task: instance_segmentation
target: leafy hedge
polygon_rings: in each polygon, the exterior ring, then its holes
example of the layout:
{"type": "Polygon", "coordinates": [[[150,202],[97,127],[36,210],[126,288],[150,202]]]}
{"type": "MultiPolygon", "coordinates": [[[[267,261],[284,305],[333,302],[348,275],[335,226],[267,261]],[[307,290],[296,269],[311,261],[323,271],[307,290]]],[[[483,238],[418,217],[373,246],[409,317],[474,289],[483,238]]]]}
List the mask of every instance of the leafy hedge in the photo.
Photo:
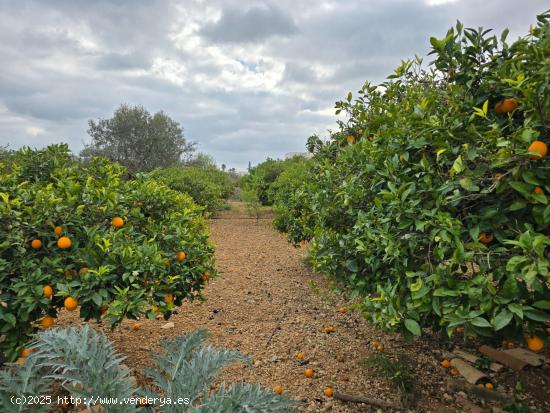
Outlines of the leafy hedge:
{"type": "Polygon", "coordinates": [[[164,169],[158,169],[151,173],[151,177],[165,184],[174,190],[185,193],[191,196],[195,203],[205,208],[206,211],[211,213],[222,208],[226,199],[233,193],[234,187],[234,183],[232,179],[228,174],[213,167],[202,168],[198,167],[173,167],[164,169]]]}
{"type": "Polygon", "coordinates": [[[421,326],[453,333],[463,326],[465,335],[480,336],[535,334],[546,337],[544,322],[550,320],[550,202],[550,163],[546,154],[550,125],[550,13],[542,14],[528,35],[508,45],[505,31],[499,40],[487,31],[464,29],[459,22],[443,39],[430,38],[434,60],[425,69],[420,58],[402,63],[384,84],[365,83],[355,100],[349,92],[347,99],[336,104],[337,113],[345,112],[348,118],[326,143],[314,135],[308,141],[308,149],[315,154],[307,171],[301,171],[284,183],[282,177],[276,205],[278,227],[295,243],[302,239],[312,239],[311,257],[315,268],[344,280],[363,299],[361,305],[367,318],[383,328],[402,331],[407,338],[421,334],[421,326]]]}
{"type": "Polygon", "coordinates": [[[144,315],[152,317],[159,313],[168,318],[173,308],[184,300],[197,297],[206,280],[205,274],[214,274],[212,258],[213,248],[208,239],[207,227],[200,210],[187,195],[181,194],[142,175],[130,180],[124,180],[125,168],[102,158],[93,158],[86,167],[73,160],[66,145],[55,145],[43,150],[23,149],[12,154],[9,164],[0,164],[0,321],[0,351],[6,352],[9,359],[14,359],[19,348],[37,327],[49,328],[61,307],[80,307],[80,316],[85,319],[99,319],[103,316],[115,324],[125,317],[133,318],[144,315]]]}

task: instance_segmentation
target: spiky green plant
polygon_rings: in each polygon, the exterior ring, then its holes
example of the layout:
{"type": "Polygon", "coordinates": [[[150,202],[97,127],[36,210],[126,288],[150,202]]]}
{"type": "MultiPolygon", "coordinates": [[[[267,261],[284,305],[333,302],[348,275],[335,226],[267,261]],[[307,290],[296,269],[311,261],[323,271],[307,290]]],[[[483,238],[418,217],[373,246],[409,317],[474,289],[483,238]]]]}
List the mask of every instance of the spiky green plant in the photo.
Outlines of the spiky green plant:
{"type": "Polygon", "coordinates": [[[240,383],[226,387],[222,383],[217,391],[210,391],[213,380],[223,367],[240,360],[250,364],[251,360],[240,353],[204,345],[208,333],[203,330],[160,342],[164,352],[152,355],[156,367],[145,371],[151,380],[152,388],[137,388],[133,386],[129,369],[122,364],[124,358],[117,354],[112,344],[103,333],[99,333],[86,326],[46,330],[38,334],[35,341],[29,346],[33,351],[23,365],[11,364],[8,369],[0,372],[0,411],[8,413],[46,411],[47,405],[41,410],[34,406],[13,405],[10,400],[12,396],[47,395],[53,382],[58,381],[71,396],[81,398],[86,405],[101,404],[107,413],[126,413],[144,411],[141,407],[130,404],[101,403],[97,398],[121,400],[143,396],[172,401],[187,399],[185,404],[163,404],[162,409],[163,413],[187,412],[192,413],[213,412],[226,413],[295,412],[295,402],[255,385],[240,383]]]}

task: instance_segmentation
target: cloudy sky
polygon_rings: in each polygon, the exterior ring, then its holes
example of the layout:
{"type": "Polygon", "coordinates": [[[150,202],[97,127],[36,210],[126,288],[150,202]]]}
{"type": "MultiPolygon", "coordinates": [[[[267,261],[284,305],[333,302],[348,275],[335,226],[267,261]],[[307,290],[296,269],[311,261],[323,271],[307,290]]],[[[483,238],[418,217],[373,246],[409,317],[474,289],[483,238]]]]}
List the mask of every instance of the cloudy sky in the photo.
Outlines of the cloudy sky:
{"type": "Polygon", "coordinates": [[[0,145],[41,147],[54,142],[66,142],[77,153],[88,140],[87,120],[110,116],[120,103],[140,104],[152,112],[163,110],[183,125],[186,138],[199,143],[199,150],[212,155],[218,163],[243,170],[250,160],[254,165],[267,157],[282,157],[286,152],[303,151],[306,138],[314,132],[324,136],[329,128],[335,129],[334,102],[361,87],[365,80],[380,82],[405,58],[428,53],[429,36],[443,37],[447,29],[459,19],[468,27],[494,28],[498,34],[506,27],[510,28],[512,39],[525,34],[537,15],[548,7],[544,0],[390,0],[288,0],[258,1],[236,0],[94,0],[47,0],[40,1],[0,0],[0,145]]]}

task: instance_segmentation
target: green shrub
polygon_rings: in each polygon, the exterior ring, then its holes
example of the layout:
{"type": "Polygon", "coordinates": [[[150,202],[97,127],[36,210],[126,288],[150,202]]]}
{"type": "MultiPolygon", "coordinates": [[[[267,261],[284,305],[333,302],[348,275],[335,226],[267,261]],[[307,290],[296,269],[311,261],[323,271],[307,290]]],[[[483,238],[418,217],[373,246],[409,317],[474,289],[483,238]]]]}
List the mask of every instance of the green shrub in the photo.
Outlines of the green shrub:
{"type": "Polygon", "coordinates": [[[13,154],[13,162],[6,168],[0,168],[0,334],[0,350],[6,353],[8,359],[13,360],[31,333],[50,317],[54,318],[68,296],[76,299],[80,307],[80,316],[86,320],[106,317],[114,325],[125,317],[134,318],[145,315],[153,318],[158,311],[168,318],[173,308],[184,300],[200,297],[204,272],[214,274],[212,246],[209,241],[207,227],[199,209],[190,198],[140,174],[131,180],[122,179],[126,172],[122,166],[100,158],[93,158],[86,167],[73,160],[65,144],[38,151],[23,149],[13,154]],[[63,250],[58,246],[59,236],[70,237],[71,247],[63,250]],[[117,229],[112,223],[114,216],[123,218],[123,226],[117,229]],[[179,251],[185,251],[186,259],[180,262],[175,257],[179,251]],[[42,290],[49,285],[53,291],[51,298],[42,290]],[[35,249],[30,243],[40,239],[40,247],[35,249]],[[59,235],[55,231],[56,226],[62,230],[59,235]]]}
{"type": "Polygon", "coordinates": [[[354,101],[351,92],[345,101],[336,102],[337,113],[346,112],[348,118],[326,143],[312,136],[306,146],[315,154],[303,185],[286,185],[299,207],[283,209],[281,228],[297,228],[295,233],[313,240],[311,252],[314,269],[337,276],[363,297],[362,306],[366,317],[378,326],[403,332],[407,338],[421,334],[422,326],[445,331],[451,336],[457,326],[465,326],[464,336],[518,336],[535,333],[545,338],[544,321],[550,320],[550,253],[549,158],[531,159],[528,148],[536,139],[549,144],[550,89],[548,81],[550,41],[550,13],[538,16],[538,23],[527,36],[507,45],[505,31],[499,40],[482,30],[464,29],[460,23],[442,39],[431,38],[435,60],[425,69],[420,58],[405,62],[381,85],[365,84],[354,101]],[[512,110],[503,114],[503,99],[513,99],[506,103],[512,110]]]}
{"type": "Polygon", "coordinates": [[[101,405],[108,413],[127,413],[145,411],[160,407],[163,401],[162,409],[163,413],[196,413],[295,412],[295,402],[258,386],[243,383],[233,384],[227,388],[222,384],[217,391],[212,391],[212,385],[221,368],[240,360],[250,364],[251,360],[240,353],[203,345],[207,335],[205,331],[197,331],[169,340],[161,341],[163,353],[153,354],[154,368],[144,371],[151,381],[151,386],[146,388],[138,387],[130,375],[131,371],[122,364],[123,358],[117,354],[112,344],[103,333],[97,333],[86,325],[82,327],[72,327],[61,329],[53,329],[40,333],[30,347],[33,351],[21,365],[15,364],[0,372],[0,406],[5,413],[46,411],[58,405],[56,396],[50,396],[53,384],[60,384],[66,395],[58,396],[86,401],[85,406],[101,405]],[[40,400],[42,404],[13,404],[11,397],[19,397],[40,400]],[[141,407],[137,400],[152,400],[156,398],[157,402],[148,407],[141,407]],[[129,399],[134,399],[135,403],[126,403],[129,399]]]}
{"type": "Polygon", "coordinates": [[[226,173],[215,168],[210,167],[206,168],[192,167],[173,167],[171,168],[155,170],[151,175],[151,177],[165,184],[174,190],[186,193],[193,199],[195,203],[203,207],[208,212],[214,212],[223,208],[224,202],[233,192],[234,184],[230,176],[226,173]]]}

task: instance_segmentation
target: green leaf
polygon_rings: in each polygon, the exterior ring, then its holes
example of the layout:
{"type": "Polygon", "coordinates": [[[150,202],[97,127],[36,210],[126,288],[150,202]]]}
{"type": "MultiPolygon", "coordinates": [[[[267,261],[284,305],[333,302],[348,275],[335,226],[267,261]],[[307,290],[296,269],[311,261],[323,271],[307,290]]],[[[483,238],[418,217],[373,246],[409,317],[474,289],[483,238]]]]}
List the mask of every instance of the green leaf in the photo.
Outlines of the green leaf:
{"type": "Polygon", "coordinates": [[[421,334],[421,330],[420,326],[417,321],[416,321],[412,319],[405,319],[404,323],[407,330],[411,332],[413,335],[420,336],[421,334]]]}
{"type": "Polygon", "coordinates": [[[543,322],[550,321],[550,316],[549,314],[542,311],[536,310],[524,310],[524,313],[526,317],[531,319],[532,320],[543,322]]]}
{"type": "Polygon", "coordinates": [[[546,310],[550,310],[550,300],[539,300],[541,301],[536,301],[536,302],[532,304],[532,306],[537,308],[546,310]]]}
{"type": "Polygon", "coordinates": [[[475,191],[479,191],[480,188],[476,185],[473,182],[471,178],[467,177],[465,178],[460,179],[459,183],[461,186],[463,188],[468,191],[472,192],[475,191]]]}
{"type": "Polygon", "coordinates": [[[493,326],[484,318],[480,317],[476,317],[470,321],[472,325],[482,328],[490,328],[493,326]]]}
{"type": "Polygon", "coordinates": [[[500,330],[505,327],[509,324],[513,317],[513,314],[509,311],[507,309],[503,309],[495,318],[493,324],[494,328],[496,331],[500,330]]]}
{"type": "Polygon", "coordinates": [[[512,303],[508,304],[508,309],[513,313],[519,317],[521,319],[523,319],[523,310],[521,304],[515,303],[512,303]]]}
{"type": "Polygon", "coordinates": [[[452,166],[450,171],[450,175],[452,176],[463,171],[463,166],[462,157],[459,155],[455,160],[452,166]]]}

